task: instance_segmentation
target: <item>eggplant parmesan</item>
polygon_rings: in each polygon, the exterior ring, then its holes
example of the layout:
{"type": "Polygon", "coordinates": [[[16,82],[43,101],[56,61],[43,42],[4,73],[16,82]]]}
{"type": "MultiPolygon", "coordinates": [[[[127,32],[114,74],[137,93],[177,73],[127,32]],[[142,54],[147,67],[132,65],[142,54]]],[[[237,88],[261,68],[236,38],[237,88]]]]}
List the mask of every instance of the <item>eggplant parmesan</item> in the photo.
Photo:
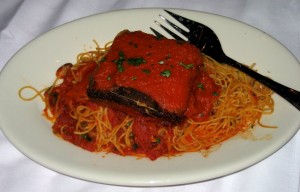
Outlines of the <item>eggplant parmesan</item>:
{"type": "Polygon", "coordinates": [[[25,86],[19,90],[19,97],[27,101],[39,96],[45,101],[44,116],[53,123],[52,127],[53,133],[61,138],[87,150],[97,152],[110,152],[122,155],[129,155],[139,157],[147,157],[154,160],[162,156],[172,156],[186,152],[200,151],[206,156],[209,152],[211,147],[224,141],[239,133],[251,136],[255,124],[261,125],[259,121],[263,114],[270,114],[274,109],[274,102],[271,97],[272,91],[258,83],[253,79],[226,65],[222,65],[206,55],[200,54],[197,48],[184,42],[159,38],[139,31],[134,32],[124,31],[118,35],[110,46],[102,48],[97,45],[97,50],[79,53],[75,64],[68,63],[61,66],[56,73],[56,79],[51,86],[41,92],[30,86],[25,86]],[[37,94],[30,98],[23,97],[21,91],[25,89],[31,89],[37,94]],[[44,91],[44,95],[40,94],[44,91]]]}
{"type": "Polygon", "coordinates": [[[131,32],[127,31],[123,31],[115,38],[111,47],[106,56],[101,59],[97,68],[92,75],[87,92],[88,96],[92,99],[118,107],[124,107],[132,111],[137,111],[143,115],[155,117],[165,120],[174,124],[181,122],[185,117],[184,113],[186,112],[195,78],[199,72],[199,67],[202,63],[201,55],[198,49],[194,46],[185,42],[179,42],[175,40],[163,38],[158,38],[153,35],[144,33],[140,31],[131,32]]]}

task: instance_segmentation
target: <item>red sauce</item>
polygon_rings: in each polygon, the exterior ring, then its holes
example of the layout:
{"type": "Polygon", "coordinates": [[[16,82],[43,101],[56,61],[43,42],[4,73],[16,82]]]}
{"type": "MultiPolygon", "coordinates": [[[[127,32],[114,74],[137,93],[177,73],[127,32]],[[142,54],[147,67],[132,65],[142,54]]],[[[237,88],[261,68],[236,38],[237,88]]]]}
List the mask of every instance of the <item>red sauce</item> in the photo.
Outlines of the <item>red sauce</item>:
{"type": "Polygon", "coordinates": [[[131,87],[150,96],[159,103],[162,108],[171,112],[182,113],[186,110],[191,89],[191,85],[200,65],[202,64],[202,59],[197,48],[187,43],[179,43],[174,40],[166,39],[158,39],[152,35],[138,31],[136,32],[126,32],[116,37],[112,46],[105,59],[100,65],[96,72],[94,79],[96,83],[96,88],[102,90],[108,90],[116,86],[131,87]],[[133,64],[130,59],[135,61],[133,64]],[[118,61],[121,64],[118,66],[118,61]]]}
{"type": "MultiPolygon", "coordinates": [[[[105,62],[100,64],[102,71],[98,75],[103,75],[102,82],[98,82],[103,86],[110,87],[112,82],[117,82],[122,85],[130,85],[138,88],[146,93],[151,93],[152,98],[168,98],[168,102],[164,104],[171,109],[178,110],[176,103],[180,103],[189,97],[185,106],[184,113],[187,118],[191,118],[197,121],[202,121],[207,119],[212,111],[212,107],[213,103],[218,97],[220,89],[203,69],[197,66],[197,70],[193,71],[184,67],[179,65],[171,67],[172,59],[166,60],[166,52],[159,54],[160,49],[156,47],[151,53],[157,52],[154,57],[149,57],[147,62],[151,65],[142,65],[138,67],[129,68],[128,64],[124,64],[126,68],[122,74],[118,76],[113,76],[112,71],[118,71],[116,65],[105,65],[105,62]],[[187,89],[179,83],[181,74],[183,76],[195,75],[194,82],[190,82],[190,78],[183,78],[193,85],[190,92],[186,92],[187,89]],[[179,74],[172,74],[173,78],[163,78],[160,74],[164,69],[169,69],[179,74]],[[135,70],[151,70],[151,74],[138,72],[135,70]],[[169,65],[161,65],[156,62],[163,60],[169,65]],[[162,81],[168,81],[168,83],[161,87],[162,81]],[[112,81],[107,79],[108,76],[115,79],[112,81]],[[135,77],[135,80],[125,78],[129,77],[135,77]],[[156,65],[151,67],[152,61],[156,65]],[[162,89],[164,91],[157,91],[162,89]]],[[[53,114],[58,114],[54,123],[53,128],[53,133],[61,133],[62,138],[89,151],[96,151],[94,138],[87,138],[74,133],[75,127],[77,122],[70,116],[71,109],[79,105],[84,105],[88,106],[92,109],[97,109],[100,104],[89,100],[86,92],[91,74],[95,71],[97,64],[94,62],[90,62],[86,65],[84,65],[75,70],[75,74],[81,74],[81,81],[74,83],[73,75],[71,69],[71,65],[64,65],[57,71],[57,75],[63,79],[63,82],[58,86],[45,93],[46,98],[50,101],[50,106],[53,114]]],[[[132,134],[133,147],[124,150],[127,155],[138,154],[144,154],[148,157],[153,160],[168,153],[169,148],[167,138],[173,135],[172,127],[165,125],[162,121],[155,118],[145,117],[141,115],[137,115],[134,120],[132,134]],[[157,132],[163,125],[166,131],[162,133],[157,132]]],[[[113,125],[117,125],[124,119],[127,114],[125,109],[119,108],[117,111],[115,107],[108,109],[108,114],[110,121],[113,125]]],[[[135,49],[133,44],[133,48],[124,47],[122,48],[128,57],[135,57],[133,49],[135,49]]],[[[188,64],[190,59],[194,57],[195,53],[182,52],[187,57],[184,62],[188,64]]],[[[119,153],[111,145],[111,152],[119,153]]],[[[166,102],[161,99],[160,103],[166,102]]],[[[139,45],[144,42],[138,42],[139,45]]],[[[176,55],[171,55],[175,58],[176,55]]]]}
{"type": "Polygon", "coordinates": [[[78,68],[75,72],[75,74],[81,74],[82,78],[80,82],[75,84],[70,64],[63,65],[57,72],[57,76],[62,78],[63,82],[57,87],[51,88],[45,93],[46,99],[48,98],[50,102],[50,107],[52,114],[58,114],[52,128],[54,133],[61,135],[63,139],[68,141],[87,150],[91,151],[95,151],[95,141],[89,141],[78,134],[74,134],[75,128],[77,122],[70,115],[71,110],[74,106],[85,105],[91,108],[99,107],[94,103],[89,100],[87,100],[86,89],[89,82],[89,76],[94,70],[96,66],[96,62],[89,62],[88,64],[78,68]],[[51,90],[50,94],[47,93],[51,90]],[[60,111],[54,111],[58,109],[60,111]]]}
{"type": "Polygon", "coordinates": [[[211,112],[212,114],[212,107],[214,102],[218,97],[220,93],[220,87],[215,84],[214,82],[205,71],[206,70],[200,70],[199,74],[196,77],[193,87],[193,91],[190,97],[188,107],[185,113],[187,117],[199,122],[202,121],[207,120],[210,115],[211,112]]]}

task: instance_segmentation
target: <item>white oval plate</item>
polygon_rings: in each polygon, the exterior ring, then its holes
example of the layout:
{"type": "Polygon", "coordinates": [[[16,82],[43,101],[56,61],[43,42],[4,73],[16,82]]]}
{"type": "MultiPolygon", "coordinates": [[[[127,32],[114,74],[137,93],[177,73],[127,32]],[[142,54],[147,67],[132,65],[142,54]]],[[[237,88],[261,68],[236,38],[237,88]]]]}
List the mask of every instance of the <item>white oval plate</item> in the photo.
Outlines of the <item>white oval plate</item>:
{"type": "MultiPolygon", "coordinates": [[[[241,170],[262,160],[276,151],[292,138],[300,126],[299,111],[275,94],[275,112],[270,116],[265,116],[262,121],[279,127],[275,129],[269,129],[257,128],[255,134],[259,136],[266,134],[272,134],[272,140],[256,141],[249,141],[236,137],[224,143],[222,147],[205,158],[198,153],[187,153],[180,157],[166,158],[160,158],[154,162],[144,158],[138,160],[133,157],[123,157],[112,154],[105,155],[101,153],[91,153],[62,140],[53,135],[50,123],[42,116],[43,102],[39,99],[26,103],[18,98],[18,91],[22,86],[31,85],[39,89],[51,85],[57,68],[67,62],[75,62],[76,55],[80,52],[95,48],[93,40],[97,40],[101,45],[113,39],[118,32],[124,29],[139,30],[150,33],[149,26],[159,29],[153,21],[159,19],[158,14],[171,18],[161,9],[136,9],[105,13],[88,17],[71,22],[54,29],[35,39],[19,51],[7,64],[1,73],[0,80],[0,125],[3,132],[15,147],[34,161],[48,168],[69,176],[95,182],[120,185],[139,186],[156,186],[182,184],[206,180],[226,175],[241,170]]],[[[243,23],[228,18],[206,13],[183,10],[171,10],[177,13],[210,26],[220,38],[225,51],[230,56],[241,62],[248,64],[255,62],[259,72],[295,89],[300,90],[300,66],[298,62],[290,52],[278,42],[263,32],[243,23]]]]}

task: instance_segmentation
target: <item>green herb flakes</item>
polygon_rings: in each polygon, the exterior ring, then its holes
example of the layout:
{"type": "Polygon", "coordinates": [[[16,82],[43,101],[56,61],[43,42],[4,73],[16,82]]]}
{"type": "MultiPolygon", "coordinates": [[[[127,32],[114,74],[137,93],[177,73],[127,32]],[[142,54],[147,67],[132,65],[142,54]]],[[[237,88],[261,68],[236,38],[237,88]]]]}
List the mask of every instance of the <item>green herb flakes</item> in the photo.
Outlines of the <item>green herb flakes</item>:
{"type": "Polygon", "coordinates": [[[145,63],[147,62],[143,59],[145,58],[139,57],[135,58],[131,58],[127,59],[127,62],[129,65],[138,66],[144,63],[145,63]]]}
{"type": "Polygon", "coordinates": [[[204,85],[202,83],[198,83],[197,86],[197,88],[204,90],[204,85]]]}
{"type": "Polygon", "coordinates": [[[171,75],[171,71],[169,70],[165,70],[160,73],[160,75],[164,77],[170,77],[171,75]]]}
{"type": "Polygon", "coordinates": [[[146,74],[150,74],[152,72],[148,69],[143,69],[142,72],[144,72],[146,74]]]}
{"type": "Polygon", "coordinates": [[[92,140],[92,138],[86,133],[84,134],[82,134],[81,137],[82,138],[89,142],[93,141],[92,140]]]}
{"type": "Polygon", "coordinates": [[[123,63],[125,59],[124,52],[120,51],[119,54],[119,59],[115,60],[114,62],[115,62],[117,66],[118,72],[123,72],[124,70],[123,63]]]}
{"type": "Polygon", "coordinates": [[[186,69],[189,69],[194,67],[194,64],[185,64],[181,62],[178,64],[182,66],[186,69]]]}
{"type": "Polygon", "coordinates": [[[162,65],[164,64],[164,61],[162,60],[158,62],[161,66],[162,65]]]}

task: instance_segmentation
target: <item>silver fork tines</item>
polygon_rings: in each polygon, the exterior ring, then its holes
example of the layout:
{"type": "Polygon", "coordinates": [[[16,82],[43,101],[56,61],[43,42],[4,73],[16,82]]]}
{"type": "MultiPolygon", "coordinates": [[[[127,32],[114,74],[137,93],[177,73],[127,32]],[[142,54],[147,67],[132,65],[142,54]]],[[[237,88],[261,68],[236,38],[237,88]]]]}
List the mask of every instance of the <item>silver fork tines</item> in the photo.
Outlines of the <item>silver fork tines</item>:
{"type": "MultiPolygon", "coordinates": [[[[184,39],[173,32],[163,25],[157,21],[155,21],[156,24],[169,34],[174,38],[174,39],[179,40],[185,41],[185,39],[184,39]]],[[[160,37],[161,36],[162,37],[163,35],[154,29],[150,27],[150,29],[157,35],[158,33],[160,37]]],[[[162,16],[160,14],[160,17],[166,21],[172,26],[170,23],[172,23],[166,19],[162,16]]],[[[174,24],[172,25],[176,26],[178,29],[179,27],[174,24]]]]}
{"type": "MultiPolygon", "coordinates": [[[[178,32],[180,35],[178,35],[169,29],[159,22],[155,21],[156,24],[175,39],[178,40],[182,41],[186,41],[196,45],[201,50],[203,50],[206,44],[206,38],[201,38],[203,34],[203,26],[198,23],[195,22],[184,17],[178,15],[169,11],[165,10],[168,14],[169,14],[176,20],[188,29],[187,31],[175,24],[165,17],[161,15],[158,16],[166,23],[178,32]],[[201,41],[203,42],[198,42],[201,41]]],[[[151,30],[158,36],[163,37],[163,35],[154,29],[150,27],[151,30]]]]}
{"type": "Polygon", "coordinates": [[[159,15],[160,18],[166,22],[172,27],[178,31],[178,32],[187,37],[189,36],[188,32],[186,32],[186,31],[175,24],[161,15],[159,15]]]}

